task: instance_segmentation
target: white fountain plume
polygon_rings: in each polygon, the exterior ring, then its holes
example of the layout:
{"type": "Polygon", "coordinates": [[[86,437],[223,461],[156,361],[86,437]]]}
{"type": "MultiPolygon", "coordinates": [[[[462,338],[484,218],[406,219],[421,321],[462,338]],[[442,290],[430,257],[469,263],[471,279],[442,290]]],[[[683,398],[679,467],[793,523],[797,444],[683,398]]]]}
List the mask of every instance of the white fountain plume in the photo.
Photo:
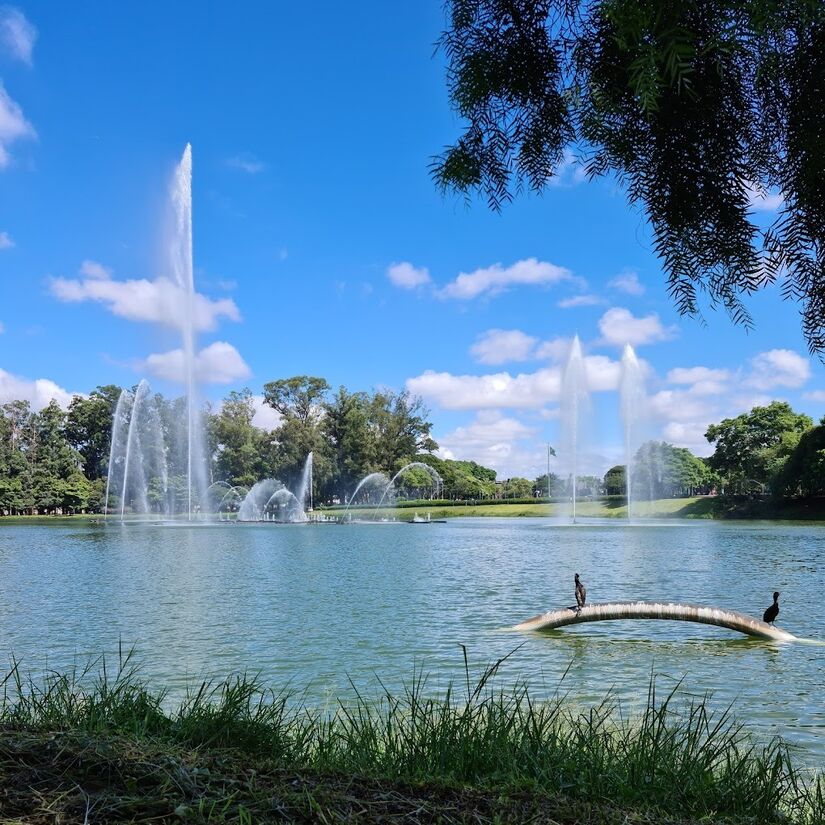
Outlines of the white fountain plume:
{"type": "Polygon", "coordinates": [[[582,434],[584,423],[590,409],[589,392],[586,367],[579,338],[577,334],[573,340],[567,362],[562,375],[560,403],[561,413],[561,462],[564,470],[571,479],[572,489],[571,510],[570,515],[574,524],[576,520],[577,488],[582,434]]]}
{"type": "Polygon", "coordinates": [[[109,457],[104,504],[104,514],[109,515],[109,498],[113,480],[116,485],[119,478],[120,482],[120,492],[121,498],[125,493],[125,456],[129,424],[134,398],[130,391],[123,389],[120,394],[113,417],[111,432],[109,457]]]}
{"type": "Polygon", "coordinates": [[[180,320],[187,404],[186,427],[187,461],[187,515],[191,521],[193,510],[193,486],[200,501],[205,501],[205,493],[207,486],[206,471],[203,453],[195,371],[196,342],[194,316],[194,294],[192,207],[192,155],[191,144],[187,144],[180,162],[176,168],[172,183],[171,199],[174,211],[174,230],[170,251],[172,274],[183,298],[180,320]]]}
{"type": "Polygon", "coordinates": [[[634,487],[635,475],[635,456],[641,442],[640,435],[646,411],[646,399],[643,376],[640,364],[631,345],[626,343],[621,360],[620,399],[621,415],[623,427],[625,458],[625,473],[628,519],[632,520],[635,515],[634,487]]]}
{"type": "Polygon", "coordinates": [[[403,467],[395,474],[387,485],[375,509],[378,512],[388,492],[395,484],[396,480],[409,470],[415,468],[423,469],[427,472],[433,482],[434,492],[433,498],[437,498],[440,494],[443,482],[438,472],[428,464],[416,461],[408,464],[403,467]]]}
{"type": "Polygon", "coordinates": [[[307,509],[312,510],[312,482],[313,466],[314,460],[312,451],[310,451],[306,458],[297,490],[295,496],[300,506],[302,513],[305,513],[307,509]]]}

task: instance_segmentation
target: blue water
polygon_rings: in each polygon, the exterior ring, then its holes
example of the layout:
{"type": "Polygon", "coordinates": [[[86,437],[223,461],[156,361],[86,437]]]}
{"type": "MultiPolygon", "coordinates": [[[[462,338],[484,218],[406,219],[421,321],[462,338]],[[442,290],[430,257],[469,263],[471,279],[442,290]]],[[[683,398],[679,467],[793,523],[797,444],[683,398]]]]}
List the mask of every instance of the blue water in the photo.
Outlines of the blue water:
{"type": "Polygon", "coordinates": [[[782,591],[779,625],[799,637],[825,641],[824,585],[825,527],[795,524],[687,522],[633,528],[614,524],[559,527],[540,519],[456,519],[446,524],[161,526],[145,524],[109,525],[74,522],[0,524],[0,656],[18,657],[24,670],[64,669],[104,653],[115,657],[119,644],[135,650],[144,678],[176,695],[195,680],[249,670],[276,684],[305,688],[317,702],[351,692],[350,678],[360,690],[378,690],[377,677],[392,687],[412,678],[414,665],[429,673],[433,690],[464,674],[461,644],[466,646],[473,672],[524,643],[503,668],[503,680],[526,680],[535,694],[548,695],[560,688],[581,704],[601,700],[609,689],[631,707],[644,701],[651,673],[662,690],[680,680],[691,695],[711,691],[718,708],[734,702],[736,714],[759,736],[778,733],[799,746],[804,760],[821,763],[825,754],[825,645],[777,644],[746,638],[718,628],[675,622],[615,622],[585,625],[547,634],[519,634],[505,628],[547,609],[573,604],[573,573],[580,572],[592,602],[632,599],[676,600],[733,608],[760,617],[775,589],[782,591]]]}

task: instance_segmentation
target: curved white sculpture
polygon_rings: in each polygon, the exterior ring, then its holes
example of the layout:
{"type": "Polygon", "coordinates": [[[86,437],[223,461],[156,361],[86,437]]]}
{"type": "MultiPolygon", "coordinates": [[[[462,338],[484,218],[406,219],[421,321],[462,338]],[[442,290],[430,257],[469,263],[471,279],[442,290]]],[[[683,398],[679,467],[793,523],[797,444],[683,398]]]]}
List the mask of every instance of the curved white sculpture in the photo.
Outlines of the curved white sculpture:
{"type": "Polygon", "coordinates": [[[587,605],[579,611],[574,607],[551,611],[526,620],[516,625],[514,630],[538,630],[560,628],[568,625],[588,622],[629,619],[651,619],[685,621],[728,628],[750,636],[777,641],[797,641],[797,637],[779,628],[736,611],[700,605],[666,602],[634,601],[587,605]]]}

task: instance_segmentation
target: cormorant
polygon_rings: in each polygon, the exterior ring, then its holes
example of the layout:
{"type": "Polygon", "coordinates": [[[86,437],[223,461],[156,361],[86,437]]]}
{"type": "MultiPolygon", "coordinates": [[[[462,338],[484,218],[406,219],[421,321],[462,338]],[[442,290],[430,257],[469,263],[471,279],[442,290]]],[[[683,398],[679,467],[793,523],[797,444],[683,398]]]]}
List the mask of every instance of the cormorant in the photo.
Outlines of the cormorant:
{"type": "Polygon", "coordinates": [[[778,601],[780,593],[778,591],[773,593],[773,604],[766,609],[763,616],[763,621],[766,623],[774,623],[779,613],[779,606],[778,601]]]}
{"type": "Polygon", "coordinates": [[[575,593],[577,608],[580,611],[585,606],[586,598],[586,589],[584,585],[580,580],[578,572],[575,575],[575,593]]]}

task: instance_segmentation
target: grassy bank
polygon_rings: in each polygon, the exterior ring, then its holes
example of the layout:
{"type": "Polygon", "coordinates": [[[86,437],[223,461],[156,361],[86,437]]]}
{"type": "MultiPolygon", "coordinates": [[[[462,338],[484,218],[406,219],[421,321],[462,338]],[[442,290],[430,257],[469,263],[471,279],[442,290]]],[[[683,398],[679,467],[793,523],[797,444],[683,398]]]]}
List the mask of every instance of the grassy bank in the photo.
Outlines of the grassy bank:
{"type": "Polygon", "coordinates": [[[329,710],[316,710],[247,676],[197,689],[174,712],[126,664],[116,675],[101,675],[91,683],[72,676],[51,675],[42,683],[21,680],[15,671],[6,679],[0,722],[0,820],[8,823],[166,821],[251,823],[264,821],[363,822],[422,822],[691,823],[708,822],[813,825],[824,821],[823,785],[795,769],[786,747],[778,740],[756,747],[727,713],[714,715],[707,704],[649,691],[647,707],[629,722],[610,701],[583,713],[561,699],[537,704],[523,687],[500,691],[488,683],[500,663],[458,689],[432,699],[420,677],[398,696],[386,692],[372,700],[358,694],[329,710]]]}
{"type": "MultiPolygon", "coordinates": [[[[640,518],[728,519],[809,520],[825,520],[825,499],[794,500],[744,499],[715,496],[686,497],[637,502],[634,506],[634,514],[640,518]]],[[[421,516],[429,512],[432,518],[475,517],[551,517],[569,514],[569,507],[556,503],[529,503],[467,504],[460,502],[450,505],[437,504],[431,507],[424,501],[416,508],[421,516]]],[[[594,500],[577,502],[577,515],[586,518],[627,518],[626,504],[613,500],[594,500]]],[[[377,515],[405,520],[412,517],[411,507],[398,508],[382,508],[377,515]]],[[[375,509],[351,507],[349,511],[354,518],[363,517],[373,518],[376,514],[375,509]]],[[[337,508],[333,512],[344,512],[337,508]]]]}
{"type": "MultiPolygon", "coordinates": [[[[418,509],[420,516],[429,513],[432,518],[471,517],[538,517],[559,516],[569,513],[569,508],[557,503],[529,503],[467,504],[460,502],[450,505],[429,506],[423,501],[418,509]]],[[[639,503],[635,510],[640,517],[651,518],[713,518],[715,514],[715,499],[710,497],[697,497],[681,499],[665,499],[639,503]]],[[[627,508],[625,504],[610,501],[592,500],[577,503],[577,514],[583,517],[627,519],[627,508]]],[[[399,508],[383,508],[377,512],[379,516],[407,519],[412,517],[411,507],[399,508]]],[[[361,508],[353,507],[349,511],[355,519],[362,516],[373,517],[377,514],[374,508],[361,508]]]]}

